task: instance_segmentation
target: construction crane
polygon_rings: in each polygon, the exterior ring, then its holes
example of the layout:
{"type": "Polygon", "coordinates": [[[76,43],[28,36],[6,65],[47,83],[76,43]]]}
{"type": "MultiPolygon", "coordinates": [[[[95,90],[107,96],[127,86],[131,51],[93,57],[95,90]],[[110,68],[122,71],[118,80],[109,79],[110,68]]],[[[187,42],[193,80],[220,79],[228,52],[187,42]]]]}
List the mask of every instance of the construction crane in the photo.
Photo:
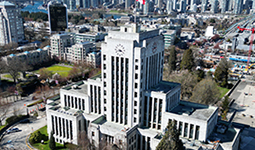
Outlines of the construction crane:
{"type": "Polygon", "coordinates": [[[248,31],[252,31],[251,37],[249,50],[247,62],[246,68],[248,71],[249,67],[249,63],[252,49],[254,36],[255,28],[248,29],[246,28],[241,28],[238,26],[237,28],[241,31],[247,30],[248,31]]]}

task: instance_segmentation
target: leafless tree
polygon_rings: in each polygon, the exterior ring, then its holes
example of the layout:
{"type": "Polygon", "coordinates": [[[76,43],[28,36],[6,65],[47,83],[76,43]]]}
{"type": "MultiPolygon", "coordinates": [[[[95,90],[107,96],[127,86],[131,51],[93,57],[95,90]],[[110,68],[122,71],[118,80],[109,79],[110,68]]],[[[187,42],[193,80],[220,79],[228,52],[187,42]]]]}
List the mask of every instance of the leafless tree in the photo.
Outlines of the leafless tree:
{"type": "Polygon", "coordinates": [[[18,59],[19,60],[14,60],[7,62],[8,63],[2,62],[1,64],[5,72],[9,73],[12,77],[14,81],[15,84],[16,82],[16,81],[20,74],[18,73],[20,72],[24,73],[26,71],[30,69],[30,66],[25,62],[18,59]]]}
{"type": "Polygon", "coordinates": [[[0,125],[2,125],[2,121],[5,119],[9,109],[9,104],[2,99],[2,97],[0,97],[0,125]]]}

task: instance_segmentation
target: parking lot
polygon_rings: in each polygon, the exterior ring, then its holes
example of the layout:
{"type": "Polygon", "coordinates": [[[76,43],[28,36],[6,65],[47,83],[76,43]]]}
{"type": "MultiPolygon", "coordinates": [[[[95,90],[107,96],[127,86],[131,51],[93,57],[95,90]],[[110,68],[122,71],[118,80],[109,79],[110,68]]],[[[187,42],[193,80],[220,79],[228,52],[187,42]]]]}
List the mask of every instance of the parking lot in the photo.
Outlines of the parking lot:
{"type": "Polygon", "coordinates": [[[1,142],[1,146],[0,147],[4,149],[10,149],[25,150],[29,150],[29,149],[26,145],[26,139],[28,135],[32,132],[33,132],[38,129],[46,125],[46,122],[45,117],[40,119],[34,120],[33,119],[31,123],[26,123],[18,124],[11,128],[17,128],[21,131],[9,133],[8,135],[6,132],[1,142]]]}

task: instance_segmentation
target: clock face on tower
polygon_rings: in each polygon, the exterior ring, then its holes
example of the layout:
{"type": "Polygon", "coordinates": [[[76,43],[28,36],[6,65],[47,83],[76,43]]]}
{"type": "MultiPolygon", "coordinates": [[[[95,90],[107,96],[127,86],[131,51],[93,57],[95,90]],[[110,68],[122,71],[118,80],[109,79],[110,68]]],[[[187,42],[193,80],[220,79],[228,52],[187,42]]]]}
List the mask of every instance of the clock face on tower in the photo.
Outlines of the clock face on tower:
{"type": "Polygon", "coordinates": [[[157,43],[155,41],[152,46],[152,51],[154,54],[157,50],[157,43]]]}
{"type": "Polygon", "coordinates": [[[123,45],[119,44],[115,47],[115,53],[119,56],[123,56],[125,52],[125,49],[123,45]]]}

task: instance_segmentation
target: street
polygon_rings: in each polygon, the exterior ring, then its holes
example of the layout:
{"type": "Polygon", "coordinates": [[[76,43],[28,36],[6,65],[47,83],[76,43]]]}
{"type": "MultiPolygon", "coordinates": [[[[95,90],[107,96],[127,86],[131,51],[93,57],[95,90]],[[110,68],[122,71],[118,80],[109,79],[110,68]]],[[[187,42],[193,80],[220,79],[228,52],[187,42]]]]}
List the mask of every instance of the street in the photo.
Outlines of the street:
{"type": "Polygon", "coordinates": [[[20,129],[22,131],[10,133],[9,134],[5,134],[0,144],[2,149],[10,149],[25,150],[29,150],[29,149],[26,144],[26,139],[29,134],[46,125],[48,123],[45,121],[46,117],[35,120],[31,120],[33,121],[31,123],[17,124],[15,127],[20,129]]]}

